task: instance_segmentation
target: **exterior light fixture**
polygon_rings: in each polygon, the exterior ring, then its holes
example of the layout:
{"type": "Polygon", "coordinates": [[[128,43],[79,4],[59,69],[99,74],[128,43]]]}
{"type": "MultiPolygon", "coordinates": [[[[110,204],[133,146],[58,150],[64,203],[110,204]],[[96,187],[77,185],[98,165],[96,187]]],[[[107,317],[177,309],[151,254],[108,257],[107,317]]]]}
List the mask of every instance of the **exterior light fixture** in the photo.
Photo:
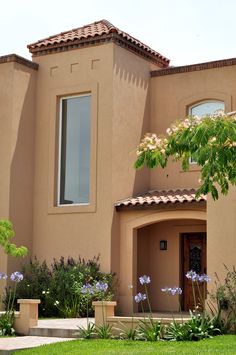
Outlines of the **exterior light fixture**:
{"type": "Polygon", "coordinates": [[[167,250],[167,240],[160,240],[160,250],[167,250]]]}

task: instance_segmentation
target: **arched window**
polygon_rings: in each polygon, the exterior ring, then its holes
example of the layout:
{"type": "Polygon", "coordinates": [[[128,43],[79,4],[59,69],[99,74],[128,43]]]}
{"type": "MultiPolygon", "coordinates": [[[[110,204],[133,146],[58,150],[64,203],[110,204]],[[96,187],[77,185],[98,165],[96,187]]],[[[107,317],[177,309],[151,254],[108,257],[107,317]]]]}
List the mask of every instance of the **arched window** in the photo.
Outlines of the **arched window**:
{"type": "Polygon", "coordinates": [[[201,117],[206,115],[210,115],[216,113],[217,113],[218,110],[225,110],[225,106],[224,102],[220,101],[212,100],[209,100],[201,102],[189,107],[189,115],[195,115],[201,117]]]}
{"type": "MultiPolygon", "coordinates": [[[[217,111],[225,110],[225,106],[224,102],[215,100],[209,100],[201,102],[189,107],[189,111],[188,114],[200,117],[208,115],[213,115],[211,114],[217,113],[217,111]]],[[[196,163],[196,161],[191,157],[190,156],[189,163],[195,165],[196,163]]]]}

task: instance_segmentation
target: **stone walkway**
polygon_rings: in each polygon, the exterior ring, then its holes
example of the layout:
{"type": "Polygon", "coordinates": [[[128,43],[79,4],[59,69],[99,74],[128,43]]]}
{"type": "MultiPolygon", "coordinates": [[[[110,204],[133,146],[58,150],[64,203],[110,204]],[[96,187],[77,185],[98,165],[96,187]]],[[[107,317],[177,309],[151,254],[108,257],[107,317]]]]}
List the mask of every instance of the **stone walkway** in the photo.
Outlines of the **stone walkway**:
{"type": "Polygon", "coordinates": [[[10,354],[15,351],[30,348],[36,347],[42,345],[50,344],[58,342],[74,340],[71,338],[63,338],[49,337],[27,336],[22,336],[20,337],[4,338],[0,339],[0,354],[2,355],[6,355],[10,354]]]}
{"type": "MultiPolygon", "coordinates": [[[[18,336],[20,337],[4,338],[0,338],[0,355],[6,355],[10,354],[15,351],[39,346],[63,341],[68,341],[73,340],[73,338],[59,337],[32,336],[18,336]]],[[[38,326],[33,328],[45,329],[66,330],[78,330],[78,326],[86,326],[87,322],[87,318],[75,318],[77,319],[71,318],[73,319],[56,319],[38,320],[38,326]]],[[[94,318],[89,318],[90,322],[94,322],[94,318]]]]}

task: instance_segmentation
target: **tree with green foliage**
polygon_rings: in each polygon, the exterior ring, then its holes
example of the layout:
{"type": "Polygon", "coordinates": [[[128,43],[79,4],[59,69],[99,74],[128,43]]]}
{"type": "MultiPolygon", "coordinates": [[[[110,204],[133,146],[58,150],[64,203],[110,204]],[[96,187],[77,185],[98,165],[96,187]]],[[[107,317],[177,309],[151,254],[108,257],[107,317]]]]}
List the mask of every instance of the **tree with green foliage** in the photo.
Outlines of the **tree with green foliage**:
{"type": "Polygon", "coordinates": [[[201,170],[199,185],[196,195],[198,197],[202,194],[211,193],[214,200],[219,199],[219,190],[224,196],[228,193],[230,185],[236,185],[236,115],[230,115],[219,112],[216,114],[203,117],[191,116],[186,118],[185,120],[174,123],[166,132],[167,136],[160,136],[148,133],[142,140],[137,150],[137,159],[135,163],[135,168],[139,169],[146,165],[149,168],[154,168],[159,166],[165,168],[170,158],[176,161],[182,161],[182,167],[185,172],[189,169],[189,162],[191,157],[197,163],[201,170]]]}
{"type": "Polygon", "coordinates": [[[10,221],[6,220],[0,220],[0,245],[2,246],[5,253],[14,257],[24,257],[28,252],[27,248],[23,246],[17,247],[15,244],[11,243],[11,240],[14,236],[15,235],[12,224],[10,221]]]}

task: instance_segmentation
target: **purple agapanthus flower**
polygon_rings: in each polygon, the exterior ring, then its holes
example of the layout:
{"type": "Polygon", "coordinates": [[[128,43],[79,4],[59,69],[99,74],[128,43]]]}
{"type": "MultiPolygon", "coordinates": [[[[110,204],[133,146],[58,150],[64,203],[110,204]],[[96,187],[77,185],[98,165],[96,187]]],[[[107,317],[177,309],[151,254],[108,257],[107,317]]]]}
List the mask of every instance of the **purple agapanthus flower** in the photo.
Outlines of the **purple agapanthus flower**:
{"type": "Polygon", "coordinates": [[[203,282],[210,282],[211,280],[211,278],[207,275],[204,273],[200,275],[199,274],[199,278],[198,281],[202,283],[203,282]]]}
{"type": "Polygon", "coordinates": [[[171,290],[171,295],[174,295],[172,296],[177,295],[181,295],[182,293],[182,289],[179,287],[173,287],[171,290]]]}
{"type": "Polygon", "coordinates": [[[81,289],[81,293],[84,294],[88,294],[86,295],[90,294],[90,295],[94,293],[94,291],[92,285],[91,286],[88,282],[87,284],[84,284],[81,289]]]}
{"type": "Polygon", "coordinates": [[[195,271],[191,270],[187,272],[186,276],[187,278],[193,280],[191,281],[195,282],[199,280],[199,276],[195,271]]]}
{"type": "Polygon", "coordinates": [[[141,285],[148,284],[152,281],[151,280],[150,276],[144,275],[140,277],[139,276],[139,280],[141,285]]]}
{"type": "Polygon", "coordinates": [[[108,284],[105,282],[100,281],[98,282],[97,282],[95,286],[97,291],[104,292],[106,292],[108,288],[108,284]]]}
{"type": "Polygon", "coordinates": [[[209,276],[204,273],[202,274],[197,274],[195,271],[191,270],[187,272],[186,276],[187,278],[192,280],[194,282],[202,282],[200,283],[206,282],[210,282],[211,280],[209,276]]]}
{"type": "Polygon", "coordinates": [[[19,282],[23,280],[23,274],[21,272],[15,271],[17,272],[13,272],[10,277],[11,281],[15,282],[19,282]]]}
{"type": "Polygon", "coordinates": [[[136,303],[138,303],[142,301],[146,300],[147,297],[146,294],[143,294],[139,292],[134,298],[136,303]]]}
{"type": "Polygon", "coordinates": [[[7,278],[7,274],[3,272],[0,272],[0,279],[2,279],[6,280],[7,278]]]}
{"type": "Polygon", "coordinates": [[[164,287],[166,288],[162,288],[161,291],[167,293],[168,293],[174,296],[177,295],[181,295],[182,293],[182,289],[179,287],[172,287],[174,288],[164,287]]]}

